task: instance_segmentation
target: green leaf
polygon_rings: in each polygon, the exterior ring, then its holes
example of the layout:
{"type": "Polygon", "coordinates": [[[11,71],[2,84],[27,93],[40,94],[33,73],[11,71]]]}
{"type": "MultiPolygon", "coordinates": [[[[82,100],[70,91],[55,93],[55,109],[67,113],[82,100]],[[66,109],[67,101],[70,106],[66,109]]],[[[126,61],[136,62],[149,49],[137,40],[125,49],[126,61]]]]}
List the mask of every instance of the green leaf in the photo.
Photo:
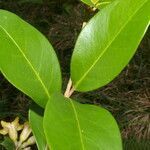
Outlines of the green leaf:
{"type": "Polygon", "coordinates": [[[43,125],[43,110],[37,106],[33,106],[35,107],[31,107],[33,108],[29,110],[29,120],[32,130],[33,133],[35,137],[37,146],[38,148],[38,150],[46,150],[47,146],[47,144],[44,132],[43,125]]]}
{"type": "Polygon", "coordinates": [[[7,150],[15,150],[15,145],[11,139],[9,137],[5,137],[3,142],[0,143],[0,145],[1,145],[7,150]]]}
{"type": "Polygon", "coordinates": [[[121,150],[122,148],[121,139],[118,127],[114,119],[110,113],[104,109],[100,107],[85,104],[81,104],[67,98],[65,98],[61,95],[57,94],[52,96],[50,101],[47,104],[44,116],[44,129],[47,140],[49,147],[53,150],[62,150],[62,148],[65,150],[121,150]]]}
{"type": "Polygon", "coordinates": [[[100,9],[111,3],[113,0],[81,0],[82,2],[92,7],[96,7],[96,8],[100,9]]]}
{"type": "Polygon", "coordinates": [[[71,63],[71,77],[73,81],[75,89],[78,91],[89,91],[103,86],[107,84],[115,78],[123,69],[128,63],[134,54],[149,25],[150,15],[150,10],[149,12],[150,4],[150,0],[116,0],[107,7],[102,10],[87,24],[79,36],[76,44],[71,63]]]}
{"type": "Polygon", "coordinates": [[[54,51],[51,45],[45,37],[38,31],[33,27],[14,14],[4,10],[0,10],[0,66],[1,70],[4,75],[12,84],[32,98],[37,103],[41,106],[44,107],[50,97],[50,94],[61,90],[61,75],[58,61],[54,51]]]}

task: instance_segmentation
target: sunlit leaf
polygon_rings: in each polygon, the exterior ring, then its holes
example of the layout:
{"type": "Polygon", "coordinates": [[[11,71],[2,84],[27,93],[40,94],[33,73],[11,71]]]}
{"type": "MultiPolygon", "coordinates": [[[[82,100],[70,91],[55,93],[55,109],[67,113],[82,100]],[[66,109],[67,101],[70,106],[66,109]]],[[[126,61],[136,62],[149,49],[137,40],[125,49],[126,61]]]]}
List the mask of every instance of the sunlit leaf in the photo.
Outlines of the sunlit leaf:
{"type": "Polygon", "coordinates": [[[47,104],[46,109],[44,116],[44,128],[47,140],[48,143],[50,148],[56,150],[63,150],[61,149],[68,150],[122,150],[121,138],[120,135],[118,127],[115,120],[109,112],[101,107],[84,104],[81,104],[70,99],[65,98],[61,95],[57,94],[57,95],[52,96],[50,100],[47,104]]]}
{"type": "Polygon", "coordinates": [[[44,107],[47,101],[50,97],[50,94],[57,91],[60,91],[61,87],[61,75],[59,66],[57,58],[53,49],[51,45],[45,37],[38,31],[33,27],[14,14],[4,10],[0,10],[0,66],[1,70],[4,75],[12,84],[32,98],[35,102],[44,107]]]}
{"type": "Polygon", "coordinates": [[[78,39],[75,47],[71,63],[71,76],[74,86],[77,91],[89,91],[103,86],[107,84],[115,78],[123,69],[128,63],[134,54],[148,27],[149,26],[150,14],[149,8],[150,8],[150,0],[116,0],[107,7],[101,10],[96,16],[92,18],[90,22],[85,26],[78,39]]]}

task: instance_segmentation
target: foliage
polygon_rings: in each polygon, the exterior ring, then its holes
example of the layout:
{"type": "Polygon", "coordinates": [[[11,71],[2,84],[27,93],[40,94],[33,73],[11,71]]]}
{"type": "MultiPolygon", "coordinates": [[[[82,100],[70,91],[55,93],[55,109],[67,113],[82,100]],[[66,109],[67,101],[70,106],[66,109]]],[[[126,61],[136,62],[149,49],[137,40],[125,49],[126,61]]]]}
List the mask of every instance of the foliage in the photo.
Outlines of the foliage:
{"type": "Polygon", "coordinates": [[[0,145],[1,145],[7,150],[15,150],[15,145],[12,140],[8,137],[5,137],[4,141],[0,143],[0,145]]]}
{"type": "Polygon", "coordinates": [[[44,132],[43,125],[43,109],[41,108],[37,105],[32,105],[32,109],[30,109],[29,114],[29,119],[33,133],[36,137],[36,140],[37,146],[39,150],[46,150],[47,148],[47,144],[44,132]]]}
{"type": "Polygon", "coordinates": [[[71,146],[72,148],[80,150],[85,149],[109,149],[113,148],[113,150],[121,150],[122,148],[121,140],[119,131],[117,125],[115,121],[109,112],[102,108],[100,108],[96,106],[84,105],[80,104],[69,98],[64,98],[64,96],[62,95],[56,94],[51,97],[46,107],[44,119],[44,126],[45,132],[47,139],[48,145],[50,145],[52,149],[61,149],[62,146],[65,150],[69,150],[71,146]],[[53,122],[53,126],[50,126],[51,122],[53,122]]]}
{"type": "Polygon", "coordinates": [[[79,36],[75,47],[71,62],[71,79],[73,83],[70,81],[64,96],[60,94],[61,92],[61,75],[58,61],[51,44],[47,41],[45,37],[29,24],[25,22],[17,16],[9,12],[0,9],[0,43],[1,47],[0,56],[0,69],[3,74],[12,84],[32,98],[36,103],[44,108],[46,106],[44,117],[30,110],[30,123],[33,129],[37,144],[40,149],[48,146],[53,149],[60,149],[64,146],[66,150],[73,149],[102,149],[107,150],[111,148],[118,150],[122,149],[119,130],[115,121],[111,114],[107,111],[100,107],[88,105],[84,105],[74,101],[69,98],[74,91],[89,91],[104,86],[115,78],[122,70],[126,66],[136,50],[149,25],[150,14],[148,12],[150,4],[148,0],[136,0],[116,0],[101,11],[97,13],[85,27],[79,36]],[[34,123],[38,121],[39,123],[39,127],[34,123]],[[42,134],[42,139],[40,142],[39,138],[42,134]],[[48,144],[44,144],[46,140],[48,144]],[[128,8],[128,13],[125,9],[128,8]]]}
{"type": "Polygon", "coordinates": [[[33,99],[40,105],[44,107],[47,101],[50,97],[50,93],[56,92],[60,92],[61,86],[61,76],[58,61],[52,47],[46,38],[34,28],[30,25],[22,20],[17,16],[6,11],[1,10],[0,19],[0,23],[1,39],[0,43],[1,47],[0,56],[1,57],[0,61],[0,65],[1,70],[6,78],[14,85],[33,99]],[[11,73],[15,71],[15,76],[11,73]],[[5,63],[6,61],[11,63],[5,63]]]}
{"type": "Polygon", "coordinates": [[[89,91],[101,87],[105,85],[111,81],[119,74],[129,61],[135,52],[139,43],[143,36],[143,31],[145,34],[145,27],[148,28],[149,20],[149,15],[146,15],[148,11],[148,6],[146,1],[137,1],[137,3],[133,5],[134,1],[116,1],[110,5],[105,9],[99,12],[88,24],[83,30],[80,35],[77,41],[74,52],[72,57],[71,68],[71,77],[73,81],[74,86],[77,91],[89,91]],[[139,22],[138,30],[135,24],[132,22],[139,22]],[[127,14],[126,10],[127,6],[129,8],[127,14]],[[116,26],[116,21],[118,23],[116,26]],[[84,54],[84,59],[82,58],[84,54]],[[97,31],[100,29],[100,32],[97,31]]]}
{"type": "Polygon", "coordinates": [[[81,1],[90,6],[93,7],[100,9],[111,3],[113,0],[81,0],[81,1]]]}

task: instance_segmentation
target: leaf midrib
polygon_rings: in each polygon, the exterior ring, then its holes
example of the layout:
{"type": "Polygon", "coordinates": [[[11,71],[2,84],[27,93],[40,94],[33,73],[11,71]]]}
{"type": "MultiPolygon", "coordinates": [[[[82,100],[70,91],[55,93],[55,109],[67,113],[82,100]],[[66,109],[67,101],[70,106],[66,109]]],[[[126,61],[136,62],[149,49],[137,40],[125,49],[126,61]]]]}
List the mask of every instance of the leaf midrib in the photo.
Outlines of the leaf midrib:
{"type": "Polygon", "coordinates": [[[69,97],[69,101],[73,109],[73,110],[77,124],[77,126],[79,133],[81,145],[83,150],[85,150],[85,148],[83,140],[82,132],[79,120],[77,112],[75,107],[74,104],[70,98],[69,97]]]}
{"type": "Polygon", "coordinates": [[[75,89],[77,89],[77,88],[84,79],[93,68],[97,63],[99,60],[105,53],[109,47],[110,47],[117,37],[122,31],[131,20],[135,15],[143,6],[147,1],[146,1],[135,11],[136,12],[132,14],[134,15],[131,15],[127,21],[120,29],[116,35],[115,37],[114,35],[114,37],[102,52],[101,54],[100,52],[100,54],[96,60],[95,60],[91,66],[83,75],[78,82],[74,85],[75,89]]]}
{"type": "Polygon", "coordinates": [[[38,79],[41,84],[45,92],[49,99],[50,97],[50,95],[47,88],[46,87],[38,73],[39,72],[36,72],[35,68],[33,66],[22,50],[18,44],[17,44],[15,40],[9,33],[1,24],[0,27],[6,34],[11,40],[18,49],[20,53],[21,53],[23,57],[26,61],[28,65],[29,65],[31,69],[34,73],[37,78],[37,81],[38,79]]]}

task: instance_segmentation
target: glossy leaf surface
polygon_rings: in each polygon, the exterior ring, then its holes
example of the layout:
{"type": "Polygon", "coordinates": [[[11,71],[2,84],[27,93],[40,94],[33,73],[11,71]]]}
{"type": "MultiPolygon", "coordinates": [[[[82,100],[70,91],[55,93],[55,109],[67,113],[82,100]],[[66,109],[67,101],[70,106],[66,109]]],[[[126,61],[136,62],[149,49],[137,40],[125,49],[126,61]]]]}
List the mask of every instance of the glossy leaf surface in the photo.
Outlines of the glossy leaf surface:
{"type": "Polygon", "coordinates": [[[14,14],[4,10],[0,10],[0,66],[1,70],[4,75],[12,84],[32,98],[37,103],[43,107],[44,107],[48,99],[50,98],[50,94],[54,92],[60,91],[61,87],[61,77],[60,70],[57,58],[54,51],[52,47],[46,38],[38,31],[33,27],[14,14]]]}
{"type": "Polygon", "coordinates": [[[34,107],[37,109],[30,109],[29,114],[29,120],[32,130],[33,133],[35,137],[37,146],[38,148],[38,150],[46,150],[47,148],[47,144],[44,132],[43,125],[43,113],[41,109],[38,109],[38,107],[34,107]]]}
{"type": "Polygon", "coordinates": [[[123,69],[128,63],[134,54],[136,50],[148,27],[150,18],[150,10],[149,12],[150,4],[150,0],[116,0],[102,10],[85,26],[78,39],[76,44],[71,63],[71,77],[73,81],[75,89],[78,91],[89,91],[103,86],[107,84],[115,78],[123,69]]]}
{"type": "Polygon", "coordinates": [[[111,3],[113,0],[81,0],[82,2],[92,7],[96,7],[96,8],[100,9],[111,3]]]}
{"type": "Polygon", "coordinates": [[[110,113],[104,109],[100,107],[85,104],[81,104],[70,99],[65,98],[61,95],[58,94],[51,97],[51,99],[47,104],[44,116],[44,129],[47,140],[49,147],[53,150],[62,150],[62,148],[65,150],[112,150],[110,149],[117,150],[121,150],[122,148],[121,140],[119,130],[117,125],[114,119],[110,113]]]}

